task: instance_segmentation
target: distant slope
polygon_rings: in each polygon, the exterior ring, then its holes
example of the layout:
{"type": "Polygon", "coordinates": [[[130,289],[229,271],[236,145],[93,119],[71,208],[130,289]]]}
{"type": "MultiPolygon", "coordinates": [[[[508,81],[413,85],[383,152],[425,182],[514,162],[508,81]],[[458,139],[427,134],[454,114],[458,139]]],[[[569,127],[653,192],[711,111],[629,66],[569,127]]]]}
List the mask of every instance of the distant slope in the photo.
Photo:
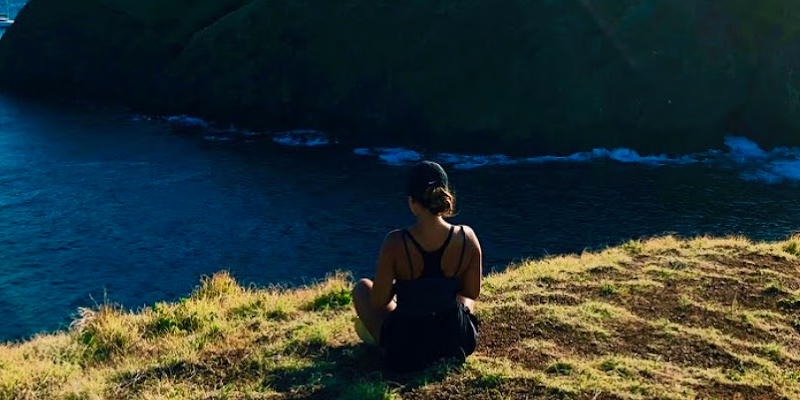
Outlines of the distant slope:
{"type": "Polygon", "coordinates": [[[726,133],[744,134],[766,146],[800,144],[800,87],[795,70],[800,64],[800,36],[795,16],[800,15],[800,3],[777,0],[754,1],[742,0],[615,0],[521,1],[413,0],[402,2],[355,0],[349,2],[250,0],[141,0],[31,0],[0,43],[0,88],[28,95],[91,99],[124,104],[155,114],[190,113],[225,123],[233,122],[257,129],[312,128],[330,131],[350,142],[434,146],[445,150],[500,151],[524,153],[568,152],[601,146],[628,146],[647,152],[702,150],[720,146],[726,133]]]}
{"type": "Polygon", "coordinates": [[[787,400],[800,398],[800,240],[775,243],[752,243],[744,239],[709,239],[678,240],[668,237],[627,244],[598,253],[554,257],[525,263],[486,279],[478,308],[482,323],[479,349],[463,368],[454,371],[443,365],[418,374],[398,376],[383,372],[377,350],[359,344],[353,329],[349,278],[338,275],[316,286],[291,291],[244,289],[224,273],[203,281],[191,296],[174,304],[162,303],[132,314],[107,306],[83,313],[70,332],[40,336],[22,343],[0,346],[0,399],[351,399],[355,400],[394,399],[709,399],[787,400]]]}

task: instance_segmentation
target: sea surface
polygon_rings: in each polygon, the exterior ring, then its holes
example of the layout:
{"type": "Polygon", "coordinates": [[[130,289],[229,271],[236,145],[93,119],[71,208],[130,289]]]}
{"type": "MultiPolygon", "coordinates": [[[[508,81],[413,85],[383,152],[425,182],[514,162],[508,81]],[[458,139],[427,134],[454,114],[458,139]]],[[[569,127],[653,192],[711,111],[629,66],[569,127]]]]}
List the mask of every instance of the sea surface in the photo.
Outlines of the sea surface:
{"type": "Polygon", "coordinates": [[[425,157],[443,162],[458,194],[460,212],[453,222],[472,225],[482,242],[487,271],[530,257],[576,252],[618,244],[630,239],[670,233],[681,235],[745,235],[760,240],[784,239],[800,226],[800,149],[763,150],[745,138],[729,138],[719,149],[700,154],[643,157],[631,150],[596,150],[581,154],[515,159],[502,156],[478,156],[418,152],[408,149],[347,149],[330,142],[322,132],[300,131],[273,134],[214,128],[202,120],[186,117],[140,117],[121,110],[42,104],[0,96],[0,324],[0,340],[17,340],[38,332],[64,328],[78,308],[109,300],[133,309],[188,294],[203,275],[229,269],[242,283],[296,285],[319,279],[336,270],[352,271],[356,276],[371,275],[381,240],[389,230],[413,223],[402,190],[406,166],[425,157]]]}
{"type": "MultiPolygon", "coordinates": [[[[0,13],[4,13],[8,12],[10,18],[15,19],[20,10],[28,1],[10,0],[7,2],[9,7],[7,11],[5,7],[6,5],[5,0],[0,0],[0,13]]],[[[4,34],[5,30],[0,27],[0,38],[4,34]]]]}
{"type": "MultiPolygon", "coordinates": [[[[459,213],[453,222],[469,224],[477,231],[484,250],[486,270],[499,270],[521,259],[607,247],[633,239],[669,233],[680,235],[745,235],[757,240],[781,240],[800,228],[800,149],[784,148],[766,150],[744,137],[730,137],[713,149],[696,154],[640,155],[633,149],[596,149],[582,153],[513,158],[502,155],[470,155],[397,148],[347,148],[334,143],[322,132],[303,130],[287,132],[249,132],[230,127],[217,127],[190,116],[141,116],[119,109],[34,103],[0,95],[0,341],[22,339],[39,332],[66,328],[77,309],[108,300],[134,309],[189,294],[201,276],[228,269],[241,283],[297,285],[314,281],[336,270],[352,271],[355,276],[371,276],[382,239],[389,230],[413,223],[402,192],[405,167],[425,157],[440,161],[449,171],[459,199],[459,213]]],[[[23,2],[12,2],[12,18],[23,2]]]]}

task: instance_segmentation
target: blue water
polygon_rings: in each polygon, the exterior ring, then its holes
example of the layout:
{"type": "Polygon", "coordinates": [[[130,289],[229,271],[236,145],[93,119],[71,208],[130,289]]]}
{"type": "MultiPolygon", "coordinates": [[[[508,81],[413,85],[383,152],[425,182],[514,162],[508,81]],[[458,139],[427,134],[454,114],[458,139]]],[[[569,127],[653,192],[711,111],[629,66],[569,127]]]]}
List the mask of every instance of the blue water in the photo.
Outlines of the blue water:
{"type": "MultiPolygon", "coordinates": [[[[124,110],[80,108],[42,104],[0,97],[0,340],[17,340],[39,332],[63,328],[77,309],[107,298],[132,309],[188,294],[201,276],[227,268],[243,283],[305,283],[338,269],[369,276],[383,236],[389,230],[412,222],[402,194],[403,167],[424,156],[442,161],[451,172],[461,206],[456,222],[472,224],[482,241],[487,269],[500,268],[517,259],[614,245],[628,239],[673,232],[684,236],[740,234],[763,240],[782,239],[800,226],[800,149],[762,150],[744,138],[733,138],[704,154],[643,156],[626,149],[597,150],[580,154],[512,159],[501,155],[491,157],[436,153],[423,154],[409,149],[349,149],[326,145],[324,138],[304,131],[271,137],[214,129],[197,120],[134,117],[124,110]]],[[[11,14],[14,18],[22,2],[12,2],[11,14]]]]}
{"type": "MultiPolygon", "coordinates": [[[[28,1],[13,1],[9,0],[8,4],[9,7],[7,11],[5,7],[5,2],[2,0],[0,0],[0,13],[5,13],[8,11],[9,17],[14,20],[21,9],[28,1]]],[[[0,27],[0,38],[4,34],[5,30],[0,27]]]]}
{"type": "MultiPolygon", "coordinates": [[[[390,229],[412,222],[402,194],[403,168],[395,165],[403,151],[370,150],[384,158],[364,156],[365,152],[333,147],[286,147],[260,136],[220,137],[161,120],[138,119],[123,111],[45,105],[0,97],[0,317],[0,339],[18,339],[41,331],[62,328],[76,309],[107,297],[132,309],[187,294],[202,275],[228,268],[243,283],[304,283],[341,268],[359,275],[370,274],[383,235],[390,229]]],[[[630,163],[602,157],[580,161],[506,165],[498,163],[479,168],[464,168],[454,160],[448,165],[461,203],[461,213],[454,221],[468,223],[476,229],[484,247],[487,269],[500,268],[517,259],[616,244],[626,239],[672,232],[680,234],[743,234],[759,239],[783,239],[800,225],[800,200],[795,182],[748,179],[749,172],[765,168],[765,159],[753,154],[751,161],[736,161],[738,152],[731,150],[714,163],[658,165],[644,162],[630,163]]]]}

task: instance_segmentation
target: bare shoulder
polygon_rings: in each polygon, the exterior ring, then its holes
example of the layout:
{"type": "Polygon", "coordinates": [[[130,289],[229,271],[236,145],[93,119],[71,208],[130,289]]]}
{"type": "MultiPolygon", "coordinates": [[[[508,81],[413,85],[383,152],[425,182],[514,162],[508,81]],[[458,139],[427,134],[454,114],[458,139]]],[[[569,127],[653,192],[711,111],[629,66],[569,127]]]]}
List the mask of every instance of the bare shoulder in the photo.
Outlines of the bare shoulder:
{"type": "Polygon", "coordinates": [[[385,241],[389,242],[390,241],[402,241],[403,231],[402,229],[396,229],[387,233],[386,238],[385,236],[385,241]]]}
{"type": "Polygon", "coordinates": [[[464,230],[465,235],[467,241],[475,245],[479,245],[479,241],[476,233],[470,226],[466,225],[461,225],[461,226],[464,230]]]}
{"type": "Polygon", "coordinates": [[[402,244],[403,234],[403,230],[397,229],[389,232],[385,237],[383,246],[388,249],[395,248],[398,244],[402,244]]]}

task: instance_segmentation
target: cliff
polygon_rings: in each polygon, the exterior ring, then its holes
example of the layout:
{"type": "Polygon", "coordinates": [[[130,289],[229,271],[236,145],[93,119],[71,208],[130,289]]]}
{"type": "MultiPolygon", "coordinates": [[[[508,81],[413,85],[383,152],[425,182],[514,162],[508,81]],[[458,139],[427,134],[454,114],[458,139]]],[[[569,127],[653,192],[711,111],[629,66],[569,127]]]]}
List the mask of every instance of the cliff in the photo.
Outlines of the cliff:
{"type": "Polygon", "coordinates": [[[800,144],[800,85],[794,69],[800,64],[799,3],[776,0],[755,1],[741,0],[602,0],[534,1],[414,0],[403,2],[352,0],[347,2],[250,0],[139,0],[31,0],[0,42],[0,88],[35,97],[52,96],[123,104],[153,114],[191,113],[223,124],[234,122],[247,128],[273,130],[305,128],[329,131],[351,144],[398,144],[481,152],[564,153],[596,147],[631,147],[644,152],[696,151],[722,147],[722,138],[729,133],[745,135],[767,147],[800,144]]]}

